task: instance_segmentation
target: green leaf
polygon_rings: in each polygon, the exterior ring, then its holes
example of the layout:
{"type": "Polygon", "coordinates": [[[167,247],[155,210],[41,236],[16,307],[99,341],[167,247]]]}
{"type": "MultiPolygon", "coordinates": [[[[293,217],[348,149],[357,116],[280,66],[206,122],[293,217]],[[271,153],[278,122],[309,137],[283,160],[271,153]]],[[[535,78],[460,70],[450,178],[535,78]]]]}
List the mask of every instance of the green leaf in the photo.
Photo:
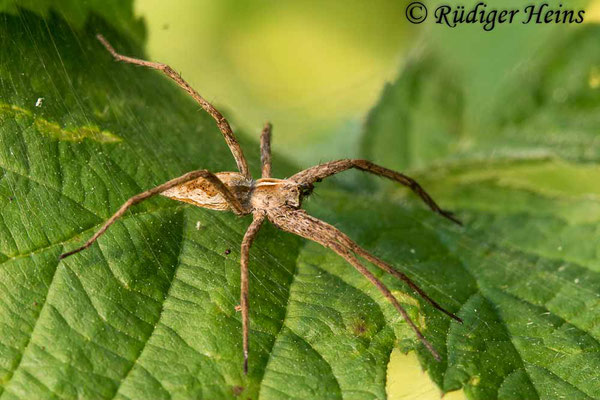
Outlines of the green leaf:
{"type": "MultiPolygon", "coordinates": [[[[268,226],[260,234],[251,253],[251,356],[249,376],[242,373],[241,322],[235,310],[239,297],[239,246],[249,218],[240,219],[228,213],[203,210],[162,198],[148,200],[119,221],[91,249],[59,262],[58,255],[83,243],[128,197],[188,171],[204,167],[215,171],[234,170],[235,164],[213,121],[177,87],[157,72],[115,62],[93,36],[102,31],[121,52],[141,57],[139,49],[97,18],[82,31],[55,16],[45,20],[25,11],[17,17],[2,14],[0,36],[11,37],[0,58],[0,211],[0,310],[0,398],[189,398],[276,397],[287,391],[294,397],[350,396],[368,382],[377,398],[384,394],[385,364],[395,337],[388,320],[404,339],[413,337],[395,312],[383,314],[370,294],[335,286],[340,280],[332,270],[319,298],[309,292],[290,295],[290,287],[318,277],[299,273],[298,257],[303,241],[268,226]],[[343,341],[329,335],[330,350],[310,345],[310,330],[343,312],[350,322],[343,341]],[[359,369],[359,376],[333,371],[328,358],[332,354],[359,369]],[[284,322],[301,304],[300,311],[317,319],[299,328],[284,322]],[[354,389],[342,387],[351,379],[354,389]],[[298,362],[304,366],[298,374],[298,362]]],[[[241,140],[253,169],[258,171],[258,147],[256,141],[241,140]]],[[[295,170],[281,160],[274,166],[276,175],[286,176],[295,170]]],[[[406,297],[414,317],[418,319],[416,301],[406,297]]],[[[353,278],[363,286],[367,282],[357,275],[353,278]]]]}
{"type": "MultiPolygon", "coordinates": [[[[449,224],[397,189],[372,193],[358,190],[355,181],[344,190],[337,184],[324,182],[307,204],[308,211],[340,227],[365,248],[407,272],[439,302],[462,316],[466,323],[459,325],[411,296],[404,285],[376,271],[402,303],[445,359],[435,363],[400,317],[370,283],[332,252],[266,225],[251,250],[251,356],[249,376],[242,373],[241,320],[235,310],[239,297],[239,246],[249,219],[194,207],[159,197],[139,205],[87,251],[59,262],[58,255],[79,245],[130,196],[194,169],[233,170],[236,166],[213,121],[173,84],[156,72],[114,62],[93,36],[102,31],[121,52],[142,57],[139,48],[95,16],[80,30],[54,15],[44,19],[27,11],[16,16],[1,14],[0,37],[11,37],[0,58],[0,399],[69,398],[265,398],[385,398],[387,365],[392,348],[415,349],[431,376],[446,391],[462,388],[475,399],[599,398],[597,385],[600,291],[597,226],[600,213],[597,166],[550,158],[485,162],[467,161],[420,175],[424,185],[444,207],[456,209],[467,225],[464,229],[449,224]]],[[[252,170],[258,171],[258,144],[241,136],[252,170]]],[[[287,176],[295,170],[283,160],[276,160],[275,175],[287,176]]]]}
{"type": "MultiPolygon", "coordinates": [[[[240,320],[235,310],[239,296],[239,243],[248,220],[221,213],[208,212],[165,199],[154,199],[138,206],[90,250],[59,263],[57,255],[80,244],[130,196],[193,169],[208,168],[215,171],[235,169],[235,164],[214,122],[178,88],[156,72],[116,63],[93,35],[103,31],[125,54],[142,55],[99,19],[81,31],[55,17],[45,20],[26,12],[17,17],[1,15],[0,36],[10,38],[0,60],[0,170],[0,232],[0,308],[0,390],[3,398],[158,398],[170,395],[188,397],[228,397],[241,385],[247,397],[255,397],[272,343],[280,329],[299,242],[291,238],[259,239],[253,253],[252,369],[248,379],[242,373],[240,320]]],[[[258,149],[248,154],[252,166],[257,169],[258,149]]],[[[273,236],[273,228],[266,228],[264,236],[273,236]]]]}
{"type": "Polygon", "coordinates": [[[444,157],[456,147],[460,140],[464,128],[463,113],[465,106],[464,94],[457,80],[443,62],[433,54],[420,54],[418,58],[408,63],[395,83],[385,87],[380,101],[371,112],[367,121],[362,147],[363,155],[369,159],[376,159],[379,163],[398,170],[423,166],[436,159],[444,157]]]}
{"type": "MultiPolygon", "coordinates": [[[[420,207],[405,210],[397,206],[404,199],[396,194],[378,196],[354,194],[351,198],[336,192],[320,192],[318,204],[311,204],[310,209],[317,216],[332,222],[364,246],[408,273],[436,299],[466,321],[461,325],[452,322],[427,305],[419,307],[425,315],[426,334],[446,357],[443,363],[436,362],[421,346],[417,347],[423,365],[437,384],[446,392],[463,388],[470,399],[545,399],[564,398],[591,399],[600,396],[596,373],[600,367],[600,332],[595,325],[600,315],[598,249],[600,245],[597,226],[600,219],[600,197],[597,188],[585,184],[600,179],[600,167],[575,165],[552,159],[482,163],[438,170],[420,179],[442,204],[457,210],[466,223],[464,229],[456,229],[420,207]]],[[[372,377],[385,370],[387,359],[373,350],[372,362],[354,366],[325,352],[343,337],[344,328],[350,326],[351,317],[319,327],[291,314],[291,306],[285,323],[292,328],[318,330],[309,336],[311,347],[324,350],[323,356],[332,366],[333,374],[356,377],[368,369],[372,377]]],[[[298,274],[316,267],[341,277],[340,287],[359,288],[376,300],[389,322],[394,320],[394,311],[361,277],[351,273],[348,266],[317,246],[310,245],[301,251],[298,274]]],[[[352,379],[339,381],[341,389],[371,388],[352,379]]],[[[389,326],[399,340],[411,334],[399,331],[402,326],[392,322],[389,326]]],[[[301,286],[319,285],[326,273],[322,272],[301,286]]],[[[397,290],[402,287],[390,277],[379,274],[385,283],[397,290]]],[[[292,301],[300,285],[295,280],[291,288],[292,301]]],[[[376,322],[368,321],[366,331],[377,330],[376,322]]],[[[390,351],[395,343],[390,338],[386,348],[390,351]]],[[[374,399],[385,395],[373,389],[374,399]]]]}
{"type": "MultiPolygon", "coordinates": [[[[443,207],[456,210],[466,223],[460,235],[426,220],[422,225],[435,236],[428,239],[429,247],[415,253],[439,258],[425,269],[433,275],[418,280],[432,293],[447,279],[465,287],[457,289],[460,296],[446,288],[444,304],[457,302],[464,325],[430,325],[435,331],[438,346],[446,349],[446,363],[438,364],[422,353],[420,360],[443,392],[463,388],[469,399],[514,399],[599,398],[600,386],[595,375],[600,365],[598,354],[600,334],[595,324],[600,315],[598,250],[599,194],[598,108],[600,101],[598,78],[599,59],[595,48],[600,38],[600,26],[587,24],[577,29],[556,29],[540,33],[551,46],[515,30],[473,35],[473,26],[442,34],[437,30],[427,37],[427,46],[408,61],[397,81],[387,87],[370,116],[363,141],[364,156],[398,169],[419,168],[422,183],[443,207]],[[456,263],[448,263],[442,256],[447,253],[456,263]],[[450,276],[437,280],[443,271],[450,276]]],[[[408,243],[395,257],[405,261],[412,242],[426,235],[420,228],[393,238],[408,243]]],[[[385,185],[383,195],[386,201],[401,199],[397,190],[385,185]]],[[[395,223],[387,224],[388,216],[379,216],[387,225],[378,228],[388,234],[395,223]]],[[[345,226],[340,220],[337,225],[349,231],[358,221],[345,226]]],[[[420,276],[424,271],[406,266],[420,276]]],[[[373,208],[385,208],[384,200],[373,208]]],[[[364,218],[369,221],[379,218],[372,215],[364,218]]]]}
{"type": "Polygon", "coordinates": [[[542,26],[534,26],[535,35],[529,30],[492,31],[490,35],[463,29],[448,34],[426,36],[428,45],[409,59],[397,81],[385,88],[381,100],[370,114],[362,148],[363,155],[396,169],[421,168],[450,159],[480,159],[522,156],[558,156],[580,162],[598,161],[600,157],[600,144],[597,139],[598,107],[600,100],[600,56],[596,50],[600,26],[589,24],[576,29],[552,29],[542,26]]]}
{"type": "Polygon", "coordinates": [[[94,16],[100,16],[106,21],[115,29],[129,38],[141,43],[145,37],[145,28],[144,23],[141,18],[134,17],[133,0],[62,0],[58,1],[52,0],[0,0],[0,12],[14,15],[18,15],[20,10],[27,10],[35,13],[44,18],[48,18],[53,14],[58,15],[76,29],[80,29],[84,27],[85,23],[94,16]]]}

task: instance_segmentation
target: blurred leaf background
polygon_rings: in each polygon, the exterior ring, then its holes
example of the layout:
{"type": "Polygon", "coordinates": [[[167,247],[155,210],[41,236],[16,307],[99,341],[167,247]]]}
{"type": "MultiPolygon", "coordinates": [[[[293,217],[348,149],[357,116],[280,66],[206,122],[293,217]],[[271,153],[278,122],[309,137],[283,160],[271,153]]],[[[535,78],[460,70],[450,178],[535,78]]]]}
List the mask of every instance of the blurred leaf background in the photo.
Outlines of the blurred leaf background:
{"type": "Polygon", "coordinates": [[[416,29],[405,22],[404,13],[405,3],[380,0],[367,2],[354,0],[344,2],[325,0],[239,2],[235,1],[180,0],[174,3],[157,0],[135,1],[136,12],[146,19],[148,31],[147,51],[153,58],[171,64],[208,98],[223,107],[236,124],[257,135],[266,120],[274,123],[274,144],[276,151],[306,165],[322,160],[354,154],[365,115],[379,97],[383,84],[396,76],[406,50],[414,44],[416,29]]]}
{"type": "MultiPolygon", "coordinates": [[[[408,57],[425,49],[435,50],[443,61],[435,60],[436,68],[464,82],[465,114],[475,116],[463,122],[466,131],[484,131],[489,121],[478,116],[493,115],[489,110],[503,106],[487,100],[512,95],[502,92],[507,83],[544,48],[552,52],[552,46],[543,46],[561,36],[560,31],[571,27],[560,24],[536,25],[498,25],[492,32],[484,32],[479,24],[452,29],[431,23],[431,17],[420,26],[407,23],[404,13],[407,2],[378,1],[261,1],[240,3],[235,1],[181,0],[174,3],[155,0],[135,1],[136,13],[145,18],[147,29],[147,50],[152,58],[171,64],[210,100],[224,108],[234,123],[245,131],[257,135],[265,121],[271,121],[275,128],[274,144],[276,151],[303,165],[360,153],[364,118],[380,96],[385,84],[392,81],[405,70],[408,57]]],[[[431,161],[427,157],[419,162],[400,162],[405,155],[366,154],[397,168],[420,167],[431,161]]],[[[600,2],[596,1],[588,5],[585,17],[586,23],[600,19],[600,2]]],[[[438,90],[452,94],[452,87],[445,86],[448,79],[436,82],[431,71],[422,71],[428,84],[441,86],[438,90]]],[[[425,115],[417,129],[425,135],[439,131],[439,126],[429,124],[425,115]]],[[[452,150],[471,145],[469,140],[458,141],[453,148],[441,138],[437,147],[452,150]]],[[[503,7],[523,8],[524,3],[518,0],[503,2],[503,7]]],[[[565,5],[572,8],[584,7],[589,1],[574,0],[565,5]]],[[[422,112],[453,112],[452,105],[444,110],[426,109],[422,112]]],[[[402,135],[394,133],[393,137],[382,136],[379,140],[398,140],[402,135]]],[[[442,2],[428,3],[429,10],[442,2]]],[[[440,93],[442,108],[444,95],[440,93]]]]}

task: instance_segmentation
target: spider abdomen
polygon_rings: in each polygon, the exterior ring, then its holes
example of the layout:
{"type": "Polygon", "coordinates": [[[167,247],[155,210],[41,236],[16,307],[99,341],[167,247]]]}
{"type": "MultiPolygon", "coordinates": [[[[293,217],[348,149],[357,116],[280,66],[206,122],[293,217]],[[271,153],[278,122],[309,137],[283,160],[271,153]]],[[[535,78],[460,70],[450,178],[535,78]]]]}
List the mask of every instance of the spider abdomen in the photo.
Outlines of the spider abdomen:
{"type": "MultiPolygon", "coordinates": [[[[160,194],[164,196],[179,201],[188,203],[203,208],[224,211],[231,210],[231,206],[219,191],[215,188],[213,184],[204,178],[200,177],[169,189],[160,194]]],[[[247,204],[254,182],[247,179],[239,173],[235,172],[220,172],[215,174],[232,193],[239,199],[241,204],[247,204]]]]}

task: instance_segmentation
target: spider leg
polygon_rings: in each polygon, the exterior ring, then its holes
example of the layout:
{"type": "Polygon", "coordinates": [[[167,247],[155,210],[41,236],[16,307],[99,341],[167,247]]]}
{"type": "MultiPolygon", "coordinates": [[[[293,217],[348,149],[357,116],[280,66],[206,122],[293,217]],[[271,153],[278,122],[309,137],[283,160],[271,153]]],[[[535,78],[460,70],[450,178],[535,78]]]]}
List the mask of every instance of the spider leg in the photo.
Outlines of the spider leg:
{"type": "Polygon", "coordinates": [[[367,260],[388,273],[404,282],[412,289],[435,308],[457,321],[461,323],[463,322],[461,318],[449,311],[445,309],[434,300],[426,294],[424,290],[422,289],[405,274],[397,270],[382,260],[366,251],[344,234],[340,232],[340,237],[339,241],[361,257],[367,260]]]}
{"type": "Polygon", "coordinates": [[[413,179],[403,174],[375,164],[367,160],[357,159],[344,159],[333,161],[315,166],[302,171],[294,175],[288,179],[301,183],[311,184],[338,173],[354,168],[377,175],[390,179],[408,187],[415,193],[435,212],[460,225],[462,225],[461,221],[456,218],[452,212],[446,211],[440,208],[427,192],[413,179]]]}
{"type": "Polygon", "coordinates": [[[228,202],[236,213],[243,214],[244,210],[238,199],[234,196],[225,184],[216,176],[212,172],[205,170],[197,170],[185,174],[179,177],[170,180],[158,186],[136,195],[128,199],[104,224],[84,245],[74,250],[62,254],[58,259],[63,259],[90,247],[106,230],[132,206],[174,187],[198,178],[204,178],[213,185],[215,189],[219,191],[228,202]]]}
{"type": "Polygon", "coordinates": [[[221,132],[235,159],[238,169],[242,175],[251,180],[251,178],[246,159],[240,146],[226,118],[210,103],[206,100],[183,79],[179,73],[178,73],[169,66],[165,64],[143,60],[122,55],[116,52],[110,43],[100,34],[96,37],[108,51],[116,60],[152,68],[161,71],[175,82],[196,100],[196,101],[208,114],[212,116],[221,132]]]}
{"type": "Polygon", "coordinates": [[[244,367],[244,374],[248,373],[249,336],[249,327],[248,280],[248,270],[249,250],[265,218],[265,214],[256,213],[252,222],[245,233],[241,246],[241,293],[240,297],[242,317],[243,343],[244,367]]]}
{"type": "Polygon", "coordinates": [[[387,287],[378,279],[365,267],[360,262],[351,252],[340,245],[330,242],[325,245],[347,260],[352,265],[372,283],[378,288],[381,293],[385,296],[401,315],[414,332],[423,345],[427,348],[437,361],[441,361],[441,357],[439,354],[427,339],[423,335],[420,330],[411,319],[406,311],[398,302],[387,287]]]}
{"type": "Polygon", "coordinates": [[[340,241],[340,235],[344,236],[341,232],[332,226],[307,214],[304,210],[300,210],[288,208],[278,209],[268,213],[269,220],[276,226],[281,229],[316,242],[332,250],[342,257],[370,281],[383,294],[402,316],[421,342],[439,362],[441,359],[440,355],[422,333],[384,283],[375,277],[354,255],[350,249],[344,246],[343,242],[340,241]]]}
{"type": "Polygon", "coordinates": [[[262,178],[271,178],[271,139],[272,125],[267,122],[264,127],[261,134],[261,142],[260,144],[261,148],[261,152],[262,178]]]}
{"type": "Polygon", "coordinates": [[[428,302],[435,308],[457,321],[461,323],[463,322],[461,318],[444,308],[434,300],[410,278],[402,272],[398,271],[384,261],[368,252],[347,236],[347,235],[336,228],[318,219],[306,214],[306,218],[312,219],[314,224],[318,224],[324,231],[328,231],[330,236],[348,249],[400,280],[404,282],[419,295],[428,302]]]}

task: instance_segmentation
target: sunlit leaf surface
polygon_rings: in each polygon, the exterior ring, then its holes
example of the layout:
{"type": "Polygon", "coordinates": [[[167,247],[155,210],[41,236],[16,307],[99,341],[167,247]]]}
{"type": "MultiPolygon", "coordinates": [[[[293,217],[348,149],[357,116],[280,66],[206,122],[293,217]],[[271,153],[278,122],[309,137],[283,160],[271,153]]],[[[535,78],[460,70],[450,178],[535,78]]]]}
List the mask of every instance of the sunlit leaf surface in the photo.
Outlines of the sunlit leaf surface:
{"type": "MultiPolygon", "coordinates": [[[[590,399],[600,397],[599,259],[600,169],[595,163],[577,164],[580,159],[546,143],[544,148],[559,150],[549,154],[510,157],[509,144],[505,156],[484,161],[468,156],[418,174],[425,187],[447,208],[456,210],[466,225],[461,229],[432,214],[403,190],[385,188],[371,193],[361,188],[356,173],[342,184],[324,182],[307,204],[308,211],[340,227],[364,247],[408,273],[437,300],[466,320],[461,326],[406,293],[406,287],[375,270],[405,306],[444,358],[435,363],[387,301],[353,268],[326,249],[265,226],[251,252],[251,359],[249,376],[242,373],[241,320],[235,309],[239,296],[239,245],[249,219],[196,208],[164,199],[154,199],[137,206],[90,249],[59,263],[58,255],[81,244],[127,197],[193,169],[230,170],[236,165],[212,121],[174,85],[156,72],[114,62],[93,36],[102,30],[123,53],[142,55],[138,47],[96,16],[83,29],[54,15],[44,19],[26,11],[17,16],[0,13],[0,37],[7,38],[0,54],[0,399],[65,398],[180,399],[258,398],[385,399],[387,366],[392,349],[415,350],[431,377],[445,392],[462,388],[471,399],[590,399]]],[[[259,170],[257,142],[241,140],[254,172],[259,170]]],[[[572,89],[590,109],[596,104],[594,95],[572,89]]],[[[280,163],[274,167],[276,175],[289,175],[294,169],[280,163]]],[[[460,112],[461,103],[448,96],[446,104],[460,112]]],[[[431,124],[453,127],[452,117],[431,124]]],[[[573,79],[572,88],[590,88],[573,79]]],[[[514,112],[506,110],[507,120],[515,121],[514,112]]],[[[393,106],[386,117],[394,125],[393,106]]],[[[593,28],[578,34],[596,36],[593,28]]],[[[387,104],[386,95],[373,116],[387,104]]],[[[558,118],[563,108],[548,113],[558,118]]],[[[536,118],[522,126],[535,127],[536,118]]],[[[535,149],[529,140],[522,146],[535,149]]],[[[432,111],[441,108],[430,101],[432,111]]]]}

